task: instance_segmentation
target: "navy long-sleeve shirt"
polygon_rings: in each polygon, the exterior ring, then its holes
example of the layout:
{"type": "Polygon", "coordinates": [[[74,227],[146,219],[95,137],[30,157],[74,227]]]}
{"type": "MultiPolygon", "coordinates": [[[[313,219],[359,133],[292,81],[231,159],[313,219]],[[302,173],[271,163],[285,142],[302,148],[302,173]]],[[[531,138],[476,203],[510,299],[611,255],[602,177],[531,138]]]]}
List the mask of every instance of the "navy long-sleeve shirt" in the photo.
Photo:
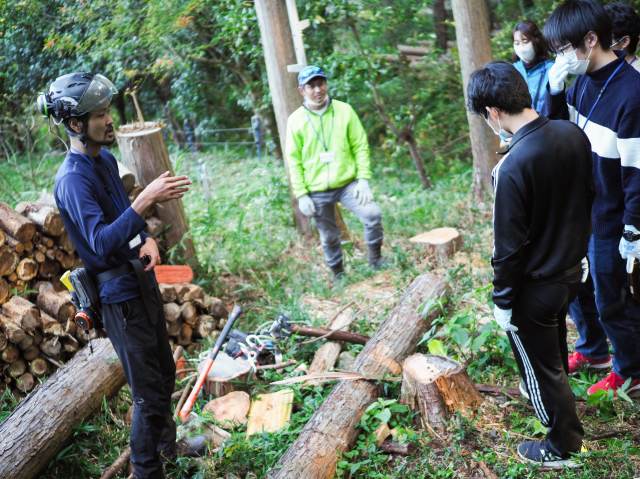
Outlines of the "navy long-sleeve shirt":
{"type": "Polygon", "coordinates": [[[640,228],[640,73],[627,63],[622,57],[595,71],[578,77],[572,87],[565,93],[547,96],[547,111],[550,118],[569,119],[583,129],[590,141],[592,150],[595,196],[592,211],[592,227],[595,237],[610,238],[622,235],[625,223],[640,228]],[[620,68],[607,87],[588,121],[587,117],[605,83],[618,67],[620,68]]]}
{"type": "MultiPolygon", "coordinates": [[[[117,267],[138,256],[140,247],[146,238],[144,233],[145,221],[131,206],[118,172],[116,160],[104,147],[96,158],[72,151],[68,153],[57,173],[55,181],[54,196],[68,234],[86,268],[90,273],[95,274],[117,267]]],[[[107,304],[113,304],[135,298],[140,296],[138,281],[133,272],[131,272],[100,285],[99,289],[101,301],[107,304]]]]}

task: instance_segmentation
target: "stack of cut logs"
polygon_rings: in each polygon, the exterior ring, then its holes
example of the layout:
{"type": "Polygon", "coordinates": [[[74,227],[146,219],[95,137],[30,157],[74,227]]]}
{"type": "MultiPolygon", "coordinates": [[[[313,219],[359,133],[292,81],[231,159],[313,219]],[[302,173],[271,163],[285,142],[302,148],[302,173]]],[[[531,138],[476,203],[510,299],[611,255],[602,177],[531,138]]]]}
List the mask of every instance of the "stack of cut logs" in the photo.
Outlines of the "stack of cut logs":
{"type": "Polygon", "coordinates": [[[227,316],[227,311],[223,303],[220,299],[206,295],[201,287],[193,284],[161,284],[160,289],[164,305],[164,311],[168,334],[172,343],[184,346],[190,345],[195,338],[204,338],[210,336],[218,329],[222,329],[224,320],[227,316]]]}
{"type": "MultiPolygon", "coordinates": [[[[76,311],[69,294],[58,279],[62,273],[81,264],[65,231],[61,218],[51,196],[45,194],[35,203],[19,203],[15,210],[0,202],[0,393],[9,386],[14,392],[26,393],[32,389],[40,378],[58,368],[90,339],[73,321],[76,311]]],[[[188,347],[197,338],[209,336],[218,328],[220,320],[228,314],[221,300],[206,295],[200,286],[190,284],[161,285],[169,334],[173,343],[188,347]]],[[[161,234],[163,227],[152,232],[152,225],[160,222],[154,216],[147,219],[149,233],[161,234]]],[[[131,194],[135,195],[137,188],[125,174],[123,181],[131,194]]]]}

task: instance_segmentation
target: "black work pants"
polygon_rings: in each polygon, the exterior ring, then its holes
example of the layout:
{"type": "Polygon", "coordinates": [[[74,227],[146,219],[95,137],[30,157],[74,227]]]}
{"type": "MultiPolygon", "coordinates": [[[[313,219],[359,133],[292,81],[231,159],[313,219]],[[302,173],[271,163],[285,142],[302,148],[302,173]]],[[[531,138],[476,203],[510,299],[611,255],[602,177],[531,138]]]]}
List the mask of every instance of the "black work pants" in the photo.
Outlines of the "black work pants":
{"type": "Polygon", "coordinates": [[[508,336],[522,377],[527,387],[533,407],[539,420],[549,429],[546,440],[551,451],[563,458],[580,450],[584,432],[576,412],[574,397],[568,381],[568,359],[566,317],[568,305],[577,292],[578,282],[550,282],[546,283],[529,283],[524,285],[517,295],[513,309],[512,324],[518,327],[518,332],[509,332],[508,336]]]}
{"type": "Polygon", "coordinates": [[[175,383],[175,367],[170,347],[161,303],[159,296],[152,298],[153,311],[149,315],[143,301],[138,298],[115,304],[105,304],[102,308],[103,325],[123,366],[127,381],[131,388],[133,399],[133,414],[130,439],[131,453],[131,461],[136,479],[156,479],[164,477],[160,455],[175,457],[176,426],[171,413],[171,397],[175,383]]]}

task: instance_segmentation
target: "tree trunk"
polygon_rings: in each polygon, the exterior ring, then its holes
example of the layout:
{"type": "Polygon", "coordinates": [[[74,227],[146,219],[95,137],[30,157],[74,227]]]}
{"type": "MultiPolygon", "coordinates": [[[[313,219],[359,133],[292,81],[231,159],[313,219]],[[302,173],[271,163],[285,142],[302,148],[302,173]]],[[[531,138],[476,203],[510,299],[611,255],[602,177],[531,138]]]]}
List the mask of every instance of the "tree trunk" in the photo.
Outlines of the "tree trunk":
{"type": "Polygon", "coordinates": [[[445,2],[445,0],[434,0],[433,7],[433,19],[436,38],[436,45],[443,53],[447,51],[448,47],[448,28],[446,22],[448,17],[445,2]]]}
{"type": "MultiPolygon", "coordinates": [[[[152,122],[146,122],[143,128],[135,124],[121,126],[116,134],[124,165],[134,172],[141,186],[145,187],[166,170],[174,174],[167,149],[164,143],[160,124],[152,122]]],[[[197,266],[197,260],[193,243],[188,233],[188,224],[181,199],[175,199],[156,205],[158,217],[169,227],[166,232],[167,248],[177,245],[187,261],[193,266],[197,266]]]]}
{"type": "Polygon", "coordinates": [[[21,242],[26,242],[31,241],[36,232],[36,224],[18,213],[5,203],[0,202],[0,227],[11,236],[21,242]]]}
{"type": "MultiPolygon", "coordinates": [[[[288,118],[302,103],[297,89],[296,75],[287,71],[287,66],[297,64],[286,6],[286,2],[279,0],[256,0],[254,3],[260,31],[269,85],[279,136],[281,151],[285,152],[286,136],[286,126],[288,118]]],[[[290,188],[290,199],[294,214],[295,223],[299,232],[305,236],[311,236],[312,232],[310,220],[299,211],[297,201],[290,188]]],[[[283,155],[285,167],[290,186],[289,165],[285,155],[283,155]]]]}
{"type": "Polygon", "coordinates": [[[17,408],[0,425],[0,476],[4,479],[30,479],[38,476],[71,436],[75,427],[99,408],[105,396],[109,397],[116,393],[125,383],[124,371],[108,339],[95,339],[93,343],[93,355],[86,347],[17,406],[17,408]]]}
{"type": "Polygon", "coordinates": [[[420,152],[414,136],[412,132],[404,134],[404,139],[408,146],[410,153],[415,165],[419,175],[422,184],[425,189],[432,187],[431,181],[428,176],[425,169],[424,160],[420,152]]]}
{"type": "MultiPolygon", "coordinates": [[[[469,78],[472,72],[491,60],[491,50],[489,30],[489,15],[486,0],[452,0],[452,6],[461,66],[465,104],[467,100],[467,88],[469,78]]],[[[496,152],[498,148],[497,138],[481,117],[467,111],[474,168],[473,188],[476,199],[482,201],[491,196],[492,191],[491,178],[491,172],[497,161],[496,152]]]]}
{"type": "MultiPolygon", "coordinates": [[[[365,380],[341,381],[306,424],[297,439],[280,459],[268,476],[273,479],[297,478],[316,479],[334,477],[337,460],[350,446],[358,435],[357,426],[366,407],[378,397],[378,388],[375,383],[365,380]]],[[[354,370],[369,377],[382,377],[386,374],[399,374],[401,369],[399,362],[414,350],[416,344],[430,326],[432,320],[440,314],[438,305],[445,295],[447,288],[445,280],[437,276],[427,273],[416,278],[386,321],[382,324],[358,356],[354,370]]]]}
{"type": "Polygon", "coordinates": [[[460,364],[446,357],[418,354],[414,354],[406,359],[403,364],[403,379],[401,395],[401,402],[420,412],[422,423],[440,432],[444,429],[448,415],[456,411],[467,413],[474,410],[482,403],[482,399],[475,387],[460,364]]]}

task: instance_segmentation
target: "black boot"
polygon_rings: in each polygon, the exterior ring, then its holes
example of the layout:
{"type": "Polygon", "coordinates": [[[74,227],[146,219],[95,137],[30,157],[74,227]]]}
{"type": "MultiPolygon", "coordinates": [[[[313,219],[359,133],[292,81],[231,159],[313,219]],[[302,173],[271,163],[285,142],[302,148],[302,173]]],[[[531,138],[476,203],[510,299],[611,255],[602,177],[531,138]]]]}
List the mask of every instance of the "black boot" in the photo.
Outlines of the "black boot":
{"type": "Polygon", "coordinates": [[[379,270],[387,266],[386,261],[382,257],[381,252],[382,242],[368,246],[368,260],[369,266],[375,270],[379,270]]]}
{"type": "Polygon", "coordinates": [[[333,274],[334,279],[338,280],[339,279],[343,278],[345,275],[342,259],[336,265],[330,266],[330,268],[333,274]]]}

